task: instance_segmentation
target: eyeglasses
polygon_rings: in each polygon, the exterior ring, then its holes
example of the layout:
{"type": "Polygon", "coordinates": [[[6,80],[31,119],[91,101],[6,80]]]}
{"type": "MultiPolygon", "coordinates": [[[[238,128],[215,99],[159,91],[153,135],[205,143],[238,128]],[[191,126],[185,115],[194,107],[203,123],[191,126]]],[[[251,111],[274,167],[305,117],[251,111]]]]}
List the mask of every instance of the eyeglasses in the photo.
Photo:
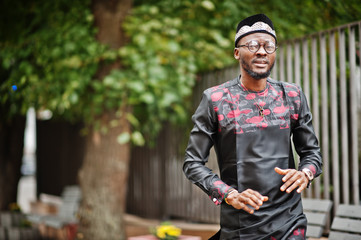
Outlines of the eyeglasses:
{"type": "Polygon", "coordinates": [[[244,45],[239,45],[237,48],[241,47],[245,47],[246,46],[250,52],[256,53],[260,48],[262,46],[264,47],[265,51],[269,54],[271,54],[276,51],[277,48],[275,43],[271,41],[267,41],[261,44],[256,40],[252,40],[250,41],[244,45]]]}

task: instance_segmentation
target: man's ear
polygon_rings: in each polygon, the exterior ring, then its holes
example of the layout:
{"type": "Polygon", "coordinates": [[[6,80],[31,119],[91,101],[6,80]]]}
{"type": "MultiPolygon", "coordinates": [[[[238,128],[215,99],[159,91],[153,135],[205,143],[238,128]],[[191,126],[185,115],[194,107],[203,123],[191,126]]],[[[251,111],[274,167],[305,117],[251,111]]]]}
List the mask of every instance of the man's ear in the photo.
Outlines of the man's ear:
{"type": "Polygon", "coordinates": [[[239,48],[235,48],[234,51],[234,58],[237,60],[241,59],[240,58],[240,53],[239,48]]]}

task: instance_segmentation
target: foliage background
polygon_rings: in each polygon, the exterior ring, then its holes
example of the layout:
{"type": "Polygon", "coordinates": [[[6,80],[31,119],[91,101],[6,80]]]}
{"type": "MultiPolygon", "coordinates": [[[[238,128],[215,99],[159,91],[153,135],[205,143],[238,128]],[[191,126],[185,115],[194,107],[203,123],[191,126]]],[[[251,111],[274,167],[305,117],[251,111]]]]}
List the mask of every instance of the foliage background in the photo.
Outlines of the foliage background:
{"type": "Polygon", "coordinates": [[[127,116],[134,129],[133,134],[123,134],[117,139],[121,143],[131,140],[139,145],[144,144],[148,138],[158,133],[164,121],[183,123],[188,119],[189,97],[197,78],[197,73],[225,67],[234,63],[233,56],[233,40],[237,23],[242,19],[252,14],[263,12],[273,20],[279,41],[297,37],[360,19],[361,7],[358,0],[339,1],[335,0],[297,0],[293,1],[275,0],[244,0],[240,1],[224,0],[134,0],[134,7],[124,26],[129,38],[128,44],[120,49],[112,50],[96,41],[90,0],[59,0],[55,1],[25,0],[13,1],[5,0],[0,3],[0,92],[1,120],[9,121],[15,115],[20,114],[24,115],[29,107],[33,107],[37,110],[50,109],[55,116],[71,121],[82,121],[105,133],[108,128],[95,120],[105,112],[118,109],[118,115],[125,114],[120,111],[123,105],[131,106],[133,110],[127,116]],[[94,75],[99,65],[120,60],[123,68],[114,71],[103,79],[95,79],[94,75]],[[12,89],[15,84],[18,90],[12,89]]]}

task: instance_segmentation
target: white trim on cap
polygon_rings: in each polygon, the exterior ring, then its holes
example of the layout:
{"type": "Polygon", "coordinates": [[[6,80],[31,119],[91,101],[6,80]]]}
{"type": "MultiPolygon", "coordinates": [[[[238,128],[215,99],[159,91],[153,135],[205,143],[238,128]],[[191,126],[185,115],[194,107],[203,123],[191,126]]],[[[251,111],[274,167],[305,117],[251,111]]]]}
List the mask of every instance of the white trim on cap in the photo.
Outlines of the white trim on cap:
{"type": "Polygon", "coordinates": [[[251,26],[248,26],[246,25],[240,28],[236,35],[235,36],[235,40],[236,42],[237,38],[249,32],[260,31],[264,31],[268,32],[274,36],[275,38],[276,36],[276,34],[274,30],[267,24],[263,22],[260,21],[255,23],[251,26]]]}

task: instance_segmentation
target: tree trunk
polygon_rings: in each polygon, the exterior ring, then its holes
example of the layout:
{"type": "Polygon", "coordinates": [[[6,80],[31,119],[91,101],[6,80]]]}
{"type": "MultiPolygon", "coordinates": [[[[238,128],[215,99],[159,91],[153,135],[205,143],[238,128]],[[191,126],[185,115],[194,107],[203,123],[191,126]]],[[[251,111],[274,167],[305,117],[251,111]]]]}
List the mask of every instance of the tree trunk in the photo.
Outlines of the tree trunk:
{"type": "Polygon", "coordinates": [[[25,118],[24,116],[15,116],[11,122],[0,122],[0,210],[9,210],[9,204],[17,202],[17,188],[19,180],[21,176],[20,169],[22,161],[24,142],[25,118]]]}
{"type": "MultiPolygon", "coordinates": [[[[79,180],[83,195],[83,199],[79,213],[80,219],[79,233],[83,234],[84,239],[125,239],[125,235],[123,217],[126,205],[126,196],[130,150],[130,143],[121,145],[117,142],[117,138],[121,133],[130,132],[130,125],[126,117],[126,113],[129,108],[124,107],[122,116],[120,118],[116,116],[115,112],[104,113],[100,120],[105,123],[115,119],[119,122],[118,126],[110,128],[107,134],[102,134],[93,130],[87,137],[84,162],[79,174],[79,180]]],[[[93,11],[98,32],[97,38],[100,42],[108,45],[112,48],[116,49],[125,44],[126,39],[121,27],[124,18],[128,13],[131,7],[131,0],[93,0],[93,11]]],[[[112,69],[120,67],[120,62],[110,65],[104,65],[99,68],[96,78],[101,79],[109,73],[112,69]]]]}
{"type": "MultiPolygon", "coordinates": [[[[119,134],[123,132],[129,132],[130,127],[128,122],[123,116],[118,127],[111,128],[107,135],[103,135],[97,132],[93,132],[87,139],[84,163],[80,171],[79,176],[80,183],[83,193],[83,199],[80,212],[80,227],[79,231],[84,235],[84,239],[125,239],[125,235],[123,217],[125,210],[129,160],[130,154],[130,144],[126,144],[120,145],[116,140],[119,134]]],[[[114,118],[114,114],[108,117],[114,118]]]]}

